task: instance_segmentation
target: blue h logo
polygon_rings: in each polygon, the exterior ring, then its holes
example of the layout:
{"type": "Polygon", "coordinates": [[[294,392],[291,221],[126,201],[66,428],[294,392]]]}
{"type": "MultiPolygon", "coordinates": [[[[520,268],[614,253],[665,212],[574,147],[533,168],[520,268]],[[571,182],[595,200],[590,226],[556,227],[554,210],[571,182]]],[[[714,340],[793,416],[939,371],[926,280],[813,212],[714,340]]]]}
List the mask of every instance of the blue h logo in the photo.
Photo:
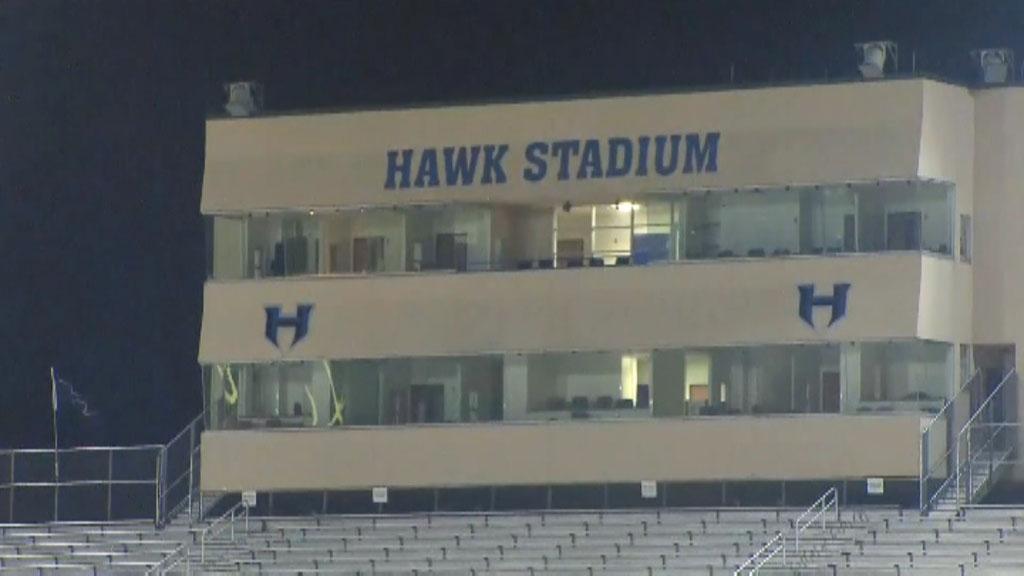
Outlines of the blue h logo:
{"type": "Polygon", "coordinates": [[[849,283],[835,283],[833,287],[833,292],[831,296],[821,296],[815,295],[814,284],[804,284],[798,286],[799,294],[799,317],[814,329],[813,311],[814,307],[831,307],[831,316],[828,327],[832,326],[845,316],[846,312],[848,292],[851,286],[849,283]]]}
{"type": "Polygon", "coordinates": [[[275,347],[280,348],[278,341],[278,329],[282,327],[294,328],[294,331],[291,344],[289,348],[293,347],[307,335],[309,327],[309,321],[313,304],[298,304],[295,316],[282,316],[280,306],[265,306],[266,317],[265,332],[266,337],[275,347]]]}

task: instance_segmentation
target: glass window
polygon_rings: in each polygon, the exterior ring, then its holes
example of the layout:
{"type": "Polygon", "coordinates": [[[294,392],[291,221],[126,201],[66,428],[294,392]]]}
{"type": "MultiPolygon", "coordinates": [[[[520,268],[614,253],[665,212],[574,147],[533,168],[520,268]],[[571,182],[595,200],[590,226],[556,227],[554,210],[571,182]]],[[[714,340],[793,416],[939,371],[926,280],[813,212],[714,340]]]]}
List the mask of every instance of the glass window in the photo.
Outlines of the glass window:
{"type": "Polygon", "coordinates": [[[526,356],[525,364],[515,380],[504,384],[511,394],[513,387],[526,387],[526,412],[521,419],[540,420],[556,420],[576,418],[619,418],[650,414],[651,400],[651,379],[650,356],[645,354],[600,353],[574,353],[570,354],[534,354],[526,356]]]}
{"type": "Polygon", "coordinates": [[[858,251],[858,238],[856,222],[857,208],[857,195],[851,187],[843,186],[826,186],[802,189],[800,193],[800,245],[802,254],[813,254],[853,252],[858,251]]]}
{"type": "MultiPolygon", "coordinates": [[[[951,185],[931,182],[880,182],[873,184],[855,184],[661,194],[612,204],[547,206],[473,205],[413,206],[351,210],[328,213],[277,213],[241,216],[214,216],[208,234],[209,272],[216,278],[253,278],[321,274],[539,269],[651,263],[683,259],[750,258],[861,252],[920,251],[951,254],[954,228],[952,208],[955,193],[951,185]]],[[[971,216],[960,215],[959,252],[962,261],[971,260],[971,216]]]]}
{"type": "MultiPolygon", "coordinates": [[[[937,412],[949,396],[952,385],[951,345],[919,341],[908,342],[869,343],[858,346],[859,362],[851,362],[850,370],[860,372],[851,381],[859,387],[859,403],[856,409],[861,412],[924,411],[937,412]]],[[[850,393],[857,397],[857,387],[851,387],[850,393]]]]}
{"type": "Polygon", "coordinates": [[[320,273],[320,232],[318,219],[308,214],[272,214],[270,215],[255,215],[246,219],[247,225],[245,233],[246,257],[242,265],[247,278],[256,278],[314,274],[320,273]]]}
{"type": "Polygon", "coordinates": [[[953,346],[923,341],[759,346],[637,352],[606,352],[490,355],[444,358],[415,358],[222,365],[206,367],[206,411],[211,429],[363,426],[535,420],[603,419],[816,413],[937,412],[953,388],[953,346]]]}

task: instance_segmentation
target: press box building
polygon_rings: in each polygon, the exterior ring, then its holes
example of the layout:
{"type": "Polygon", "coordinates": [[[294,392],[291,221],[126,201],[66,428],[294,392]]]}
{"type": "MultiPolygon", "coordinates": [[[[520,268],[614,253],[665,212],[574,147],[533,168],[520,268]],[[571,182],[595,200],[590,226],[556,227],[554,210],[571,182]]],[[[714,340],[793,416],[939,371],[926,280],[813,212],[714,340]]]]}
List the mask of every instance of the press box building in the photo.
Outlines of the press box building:
{"type": "Polygon", "coordinates": [[[866,478],[884,478],[892,493],[912,497],[923,468],[946,451],[947,436],[936,434],[922,447],[922,431],[976,371],[989,387],[1021,362],[1024,316],[1021,293],[1024,198],[1024,89],[1009,87],[975,90],[938,81],[913,79],[364,111],[294,113],[208,120],[202,206],[211,238],[200,351],[207,419],[202,445],[204,491],[369,494],[370,487],[481,495],[481,507],[502,505],[538,486],[549,500],[581,493],[628,501],[646,480],[659,483],[658,501],[706,503],[747,498],[754,485],[768,500],[791,501],[796,490],[842,480],[855,493],[866,478]]]}

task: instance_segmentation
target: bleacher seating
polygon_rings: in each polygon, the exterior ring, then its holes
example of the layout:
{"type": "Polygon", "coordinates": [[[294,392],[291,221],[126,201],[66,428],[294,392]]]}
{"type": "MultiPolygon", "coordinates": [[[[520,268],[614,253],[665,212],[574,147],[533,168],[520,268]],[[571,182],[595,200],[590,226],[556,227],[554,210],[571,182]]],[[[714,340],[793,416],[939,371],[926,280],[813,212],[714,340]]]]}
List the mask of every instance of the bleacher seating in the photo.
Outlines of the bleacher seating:
{"type": "MultiPolygon", "coordinates": [[[[238,519],[233,540],[225,530],[201,546],[201,533],[208,524],[173,523],[162,530],[140,523],[0,527],[0,574],[143,574],[188,543],[193,573],[378,575],[582,575],[603,574],[642,575],[729,575],[778,531],[787,532],[802,509],[738,508],[500,513],[444,513],[405,515],[249,518],[247,533],[238,519]]],[[[890,508],[843,509],[840,522],[833,518],[802,533],[799,554],[789,541],[785,567],[778,556],[761,569],[766,574],[804,574],[867,575],[1024,574],[1024,509],[968,509],[964,517],[940,516],[921,517],[917,512],[890,508]]],[[[184,562],[168,573],[185,574],[184,562]]]]}
{"type": "Polygon", "coordinates": [[[151,522],[121,522],[117,523],[97,523],[0,526],[0,574],[52,574],[56,573],[113,574],[142,574],[192,537],[193,529],[187,526],[170,526],[158,531],[151,522]]]}

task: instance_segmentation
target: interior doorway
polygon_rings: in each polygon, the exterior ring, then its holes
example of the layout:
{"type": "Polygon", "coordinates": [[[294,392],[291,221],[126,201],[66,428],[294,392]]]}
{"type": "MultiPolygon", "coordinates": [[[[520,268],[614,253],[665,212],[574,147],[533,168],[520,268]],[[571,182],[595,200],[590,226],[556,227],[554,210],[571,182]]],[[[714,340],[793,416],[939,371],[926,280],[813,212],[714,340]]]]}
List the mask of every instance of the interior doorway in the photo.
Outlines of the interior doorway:
{"type": "Polygon", "coordinates": [[[442,233],[436,235],[435,253],[436,257],[435,260],[438,268],[444,270],[466,271],[467,267],[468,253],[468,235],[464,233],[442,233]]]}
{"type": "Polygon", "coordinates": [[[921,250],[921,242],[922,214],[917,211],[908,211],[906,212],[892,212],[887,215],[887,250],[921,250]]]}
{"type": "Polygon", "coordinates": [[[444,391],[444,384],[415,384],[410,386],[410,397],[411,421],[418,423],[438,423],[444,421],[444,410],[445,406],[444,391]]]}
{"type": "Polygon", "coordinates": [[[378,272],[383,271],[385,238],[381,236],[375,236],[371,237],[357,237],[353,239],[353,271],[357,273],[374,272],[378,272]]]}
{"type": "Polygon", "coordinates": [[[839,413],[841,405],[841,384],[840,375],[837,370],[830,368],[826,368],[821,371],[820,378],[820,384],[821,390],[820,397],[821,401],[820,410],[823,413],[839,413]]]}

